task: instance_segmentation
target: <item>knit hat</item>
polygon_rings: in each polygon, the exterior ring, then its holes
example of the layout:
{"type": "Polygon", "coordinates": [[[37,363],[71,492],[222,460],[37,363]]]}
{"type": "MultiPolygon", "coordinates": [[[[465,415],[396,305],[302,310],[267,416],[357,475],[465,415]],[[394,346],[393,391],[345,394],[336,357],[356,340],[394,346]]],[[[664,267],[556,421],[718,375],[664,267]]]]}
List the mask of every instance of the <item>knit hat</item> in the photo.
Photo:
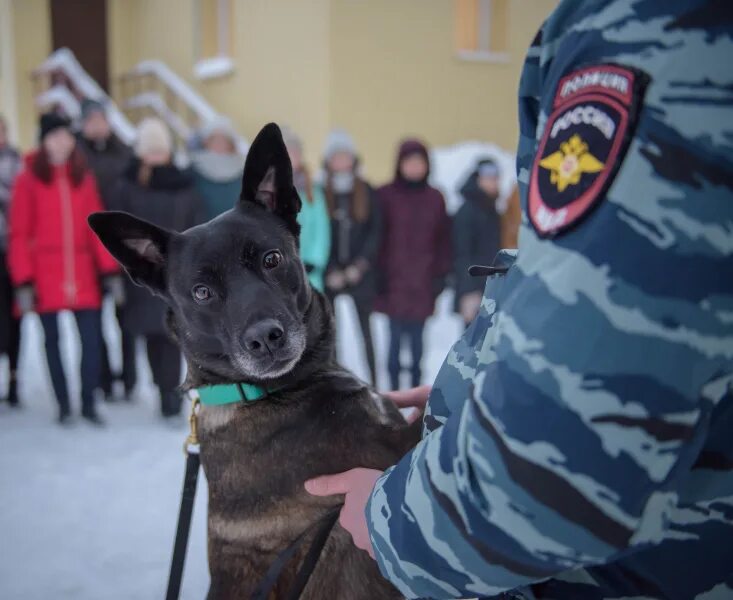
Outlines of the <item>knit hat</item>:
{"type": "Polygon", "coordinates": [[[336,154],[340,152],[344,152],[356,157],[357,151],[354,141],[350,134],[343,129],[336,128],[332,130],[327,136],[323,151],[323,157],[324,161],[328,161],[336,154]]]}
{"type": "Polygon", "coordinates": [[[491,159],[482,159],[478,161],[477,167],[476,171],[479,177],[499,177],[500,173],[497,164],[491,159]]]}
{"type": "Polygon", "coordinates": [[[204,123],[202,127],[199,129],[198,136],[201,141],[204,142],[210,137],[215,134],[220,134],[227,137],[235,148],[237,147],[237,134],[230,119],[221,116],[217,116],[204,123]]]}
{"type": "Polygon", "coordinates": [[[90,99],[84,99],[81,103],[81,118],[83,122],[90,117],[93,113],[98,112],[102,113],[102,115],[106,117],[106,110],[104,105],[100,102],[96,100],[90,99]]]}
{"type": "Polygon", "coordinates": [[[41,143],[46,136],[55,130],[61,128],[65,128],[70,129],[71,124],[69,120],[55,112],[50,112],[42,115],[40,119],[39,140],[41,143]]]}
{"type": "Polygon", "coordinates": [[[135,147],[135,153],[139,158],[154,152],[173,152],[173,141],[169,130],[165,124],[159,119],[154,117],[149,117],[142,120],[138,126],[135,147]]]}

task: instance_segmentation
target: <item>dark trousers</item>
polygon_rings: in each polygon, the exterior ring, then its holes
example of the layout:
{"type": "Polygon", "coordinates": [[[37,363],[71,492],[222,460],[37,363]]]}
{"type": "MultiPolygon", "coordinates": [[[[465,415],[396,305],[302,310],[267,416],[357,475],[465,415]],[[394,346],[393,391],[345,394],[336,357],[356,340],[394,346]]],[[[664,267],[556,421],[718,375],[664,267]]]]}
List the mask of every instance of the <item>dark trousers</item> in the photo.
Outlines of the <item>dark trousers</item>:
{"type": "Polygon", "coordinates": [[[0,292],[3,296],[0,300],[0,335],[3,339],[0,343],[0,350],[7,354],[9,367],[9,391],[8,398],[11,403],[17,403],[17,371],[20,347],[21,320],[15,316],[13,308],[14,302],[13,290],[6,264],[6,255],[0,251],[0,292]]]}
{"type": "Polygon", "coordinates": [[[418,321],[390,318],[390,339],[388,359],[388,367],[392,389],[399,390],[401,368],[400,355],[404,338],[408,338],[411,353],[412,363],[409,368],[411,375],[413,388],[421,384],[421,363],[423,351],[423,336],[425,321],[418,321]]]}
{"type": "MultiPolygon", "coordinates": [[[[82,356],[81,360],[82,406],[82,414],[94,414],[94,392],[99,387],[100,371],[100,355],[102,343],[100,310],[80,310],[73,312],[80,336],[82,356]]],[[[46,356],[54,390],[61,413],[68,413],[70,409],[68,387],[61,359],[59,344],[58,313],[45,313],[40,315],[44,331],[46,356]]]]}
{"type": "Polygon", "coordinates": [[[181,356],[178,346],[165,334],[146,335],[146,342],[148,359],[151,369],[154,382],[159,389],[161,397],[161,412],[167,416],[180,413],[181,397],[177,390],[181,380],[181,356]]]}
{"type": "MultiPolygon", "coordinates": [[[[366,302],[353,295],[349,294],[353,299],[363,340],[364,348],[370,374],[372,385],[376,385],[376,364],[374,347],[370,324],[371,308],[371,302],[366,302]]],[[[335,301],[336,295],[326,293],[333,307],[335,301]]]]}
{"type": "MultiPolygon", "coordinates": [[[[137,379],[135,358],[135,337],[126,332],[120,325],[122,353],[122,368],[121,377],[126,392],[130,392],[134,388],[137,379]]],[[[108,396],[111,392],[113,383],[115,376],[111,369],[107,345],[103,340],[101,356],[101,387],[108,396]]],[[[116,316],[118,323],[122,324],[121,315],[121,311],[119,307],[116,310],[116,316]]]]}

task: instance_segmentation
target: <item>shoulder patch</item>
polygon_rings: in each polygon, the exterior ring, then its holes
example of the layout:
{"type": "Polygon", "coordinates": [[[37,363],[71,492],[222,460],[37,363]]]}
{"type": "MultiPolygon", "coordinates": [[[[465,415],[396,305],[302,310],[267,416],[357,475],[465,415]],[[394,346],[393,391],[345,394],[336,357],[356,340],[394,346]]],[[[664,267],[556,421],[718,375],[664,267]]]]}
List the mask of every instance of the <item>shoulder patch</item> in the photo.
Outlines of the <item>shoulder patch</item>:
{"type": "Polygon", "coordinates": [[[551,236],[566,230],[588,214],[604,196],[621,164],[631,139],[649,77],[640,70],[611,64],[599,64],[574,71],[560,80],[553,101],[553,111],[548,119],[535,157],[529,184],[528,205],[528,217],[541,238],[551,236]]]}

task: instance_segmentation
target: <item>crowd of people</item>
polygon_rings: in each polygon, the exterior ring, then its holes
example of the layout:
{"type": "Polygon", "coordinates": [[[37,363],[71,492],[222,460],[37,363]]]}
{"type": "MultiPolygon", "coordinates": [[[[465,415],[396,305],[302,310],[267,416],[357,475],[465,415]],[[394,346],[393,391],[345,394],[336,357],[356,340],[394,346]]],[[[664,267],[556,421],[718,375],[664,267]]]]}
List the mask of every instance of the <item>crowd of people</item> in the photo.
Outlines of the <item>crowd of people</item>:
{"type": "MultiPolygon", "coordinates": [[[[37,312],[45,334],[45,352],[61,425],[73,419],[67,380],[60,355],[58,317],[61,310],[73,313],[81,342],[81,416],[93,424],[103,424],[94,403],[101,399],[132,398],[137,379],[136,340],[144,340],[152,375],[160,394],[160,413],[167,418],[181,414],[182,396],[178,389],[182,376],[179,350],[166,331],[164,303],[127,279],[87,226],[87,215],[98,210],[123,210],[170,230],[182,231],[231,209],[239,195],[244,157],[239,153],[235,131],[228,120],[219,118],[203,125],[188,143],[189,166],[181,169],[174,160],[175,144],[167,125],[155,117],[141,120],[133,148],[116,138],[102,104],[85,99],[77,127],[54,111],[40,116],[38,147],[23,157],[9,142],[5,122],[0,120],[0,352],[6,354],[9,368],[6,403],[18,407],[18,361],[22,315],[37,312]],[[120,331],[122,363],[118,373],[112,369],[101,325],[101,308],[104,297],[112,298],[120,331]]],[[[492,158],[481,158],[460,190],[465,202],[451,220],[442,193],[430,184],[430,154],[427,145],[416,139],[406,139],[398,145],[393,179],[379,188],[364,179],[361,158],[352,135],[341,129],[332,130],[325,141],[317,177],[306,166],[302,139],[287,127],[282,132],[292,162],[295,186],[302,198],[300,252],[311,284],[334,302],[341,294],[350,297],[356,310],[371,381],[376,386],[377,369],[370,317],[375,310],[389,317],[388,369],[391,389],[400,389],[405,373],[414,387],[421,382],[424,327],[446,285],[456,290],[455,308],[467,325],[479,310],[483,280],[471,278],[466,271],[471,264],[490,264],[500,245],[500,218],[496,207],[501,173],[492,158]],[[405,344],[410,360],[403,364],[405,344]]]]}

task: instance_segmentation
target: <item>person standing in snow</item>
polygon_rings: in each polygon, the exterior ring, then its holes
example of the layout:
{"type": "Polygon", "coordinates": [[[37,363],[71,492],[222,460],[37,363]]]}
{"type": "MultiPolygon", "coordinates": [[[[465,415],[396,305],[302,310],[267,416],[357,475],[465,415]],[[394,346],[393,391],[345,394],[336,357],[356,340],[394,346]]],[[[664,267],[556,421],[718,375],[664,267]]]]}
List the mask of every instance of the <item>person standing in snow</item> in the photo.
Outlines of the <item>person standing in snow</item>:
{"type": "Polygon", "coordinates": [[[103,208],[92,176],[70,130],[70,121],[54,113],[47,113],[40,118],[40,148],[26,157],[26,168],[18,175],[13,190],[10,211],[9,266],[18,308],[23,313],[38,311],[44,329],[46,355],[59,410],[59,423],[68,424],[71,414],[67,382],[62,364],[59,346],[58,313],[63,310],[73,311],[81,341],[82,418],[96,425],[103,424],[95,409],[95,392],[100,382],[100,357],[102,340],[100,312],[102,288],[110,289],[119,286],[119,268],[87,225],[87,216],[103,208]]]}
{"type": "Polygon", "coordinates": [[[7,135],[7,127],[4,118],[0,115],[0,354],[6,354],[8,358],[8,391],[6,399],[10,406],[17,406],[19,402],[17,392],[17,371],[20,343],[20,320],[13,310],[13,289],[7,263],[7,250],[8,220],[12,186],[21,167],[20,155],[9,143],[7,135]]]}
{"type": "MultiPolygon", "coordinates": [[[[135,150],[136,157],[131,161],[116,189],[111,208],[129,213],[164,228],[175,231],[182,231],[206,221],[206,206],[196,190],[191,175],[172,164],[173,142],[169,131],[163,122],[155,118],[147,118],[142,121],[138,128],[135,150]]],[[[145,337],[148,357],[154,381],[160,390],[161,412],[164,417],[174,417],[180,413],[182,397],[177,388],[181,379],[181,356],[177,345],[169,336],[165,323],[165,303],[145,290],[126,279],[125,294],[126,300],[122,314],[122,325],[133,337],[145,337]]]]}
{"type": "Polygon", "coordinates": [[[482,158],[478,163],[459,191],[465,201],[455,215],[453,222],[454,277],[455,285],[455,311],[462,316],[466,327],[472,322],[478,312],[485,284],[484,278],[471,276],[468,272],[470,265],[490,265],[501,248],[501,219],[495,206],[499,195],[500,174],[496,163],[488,158],[482,158]]]}
{"type": "Polygon", "coordinates": [[[436,299],[445,287],[445,280],[451,268],[451,225],[442,194],[428,184],[430,169],[428,150],[422,142],[408,138],[399,147],[394,180],[377,191],[384,222],[384,231],[379,256],[379,266],[382,283],[375,305],[375,309],[388,315],[390,324],[390,339],[388,365],[392,389],[399,390],[401,369],[400,356],[403,339],[408,338],[412,357],[410,369],[412,385],[419,386],[421,379],[421,362],[423,350],[423,334],[425,322],[434,312],[436,299]]]}
{"type": "MultiPolygon", "coordinates": [[[[132,156],[131,149],[113,133],[103,104],[97,101],[87,99],[81,103],[81,130],[77,137],[77,145],[84,155],[87,163],[95,178],[102,203],[105,208],[109,207],[111,196],[116,185],[132,156]]],[[[136,381],[134,339],[121,327],[122,370],[121,377],[125,391],[125,397],[129,398],[136,381]]],[[[111,370],[107,345],[103,341],[101,357],[101,387],[105,395],[109,400],[113,399],[112,386],[115,377],[111,370]]],[[[120,306],[124,299],[124,283],[120,279],[117,289],[111,290],[116,306],[116,319],[120,322],[120,306]]]]}
{"type": "Polygon", "coordinates": [[[202,141],[203,147],[191,152],[192,170],[195,186],[205,203],[207,218],[211,219],[231,209],[240,195],[244,157],[237,151],[237,135],[229,119],[219,117],[205,124],[197,134],[197,138],[202,141]]]}
{"type": "Polygon", "coordinates": [[[332,245],[326,277],[326,293],[332,303],[338,295],[345,294],[351,297],[354,303],[364,343],[364,348],[372,384],[376,386],[376,361],[370,322],[376,290],[375,269],[381,236],[381,215],[374,190],[359,174],[359,161],[355,145],[350,135],[344,130],[336,129],[329,134],[324,148],[323,163],[325,174],[325,195],[331,222],[331,233],[332,245]]]}
{"type": "Polygon", "coordinates": [[[329,256],[331,244],[331,231],[323,191],[320,186],[314,185],[307,167],[304,163],[302,141],[292,130],[286,128],[283,132],[283,138],[292,164],[294,184],[302,201],[302,207],[297,219],[301,227],[300,238],[300,255],[306,269],[310,283],[319,291],[324,292],[324,274],[329,256]]]}

